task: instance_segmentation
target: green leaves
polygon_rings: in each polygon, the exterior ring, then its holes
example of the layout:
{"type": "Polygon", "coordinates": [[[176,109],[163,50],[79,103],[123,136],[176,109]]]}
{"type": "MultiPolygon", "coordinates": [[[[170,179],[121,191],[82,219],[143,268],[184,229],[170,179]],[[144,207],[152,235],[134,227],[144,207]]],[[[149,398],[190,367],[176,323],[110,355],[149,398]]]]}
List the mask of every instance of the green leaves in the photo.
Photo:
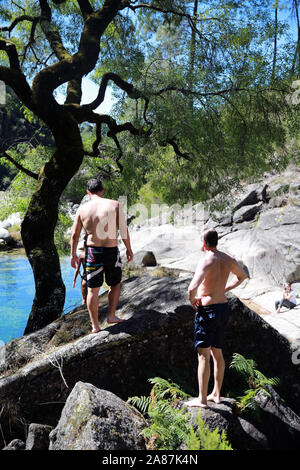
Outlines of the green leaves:
{"type": "Polygon", "coordinates": [[[255,399],[258,393],[261,392],[265,395],[269,395],[268,387],[279,386],[279,378],[267,378],[264,374],[257,370],[255,361],[251,359],[247,359],[240,354],[236,353],[233,355],[230,367],[238,372],[243,378],[249,389],[246,389],[243,396],[239,397],[238,406],[241,412],[247,410],[251,410],[259,417],[259,408],[255,399]]]}
{"type": "Polygon", "coordinates": [[[153,386],[149,397],[133,397],[128,399],[128,403],[133,404],[147,416],[148,420],[148,425],[142,432],[148,441],[148,449],[153,450],[174,450],[182,448],[183,444],[189,450],[233,450],[227,440],[225,432],[220,433],[218,428],[212,432],[202,420],[200,411],[194,427],[190,423],[190,417],[185,408],[181,409],[176,407],[179,401],[190,397],[176,384],[160,377],[150,378],[149,381],[153,386]]]}

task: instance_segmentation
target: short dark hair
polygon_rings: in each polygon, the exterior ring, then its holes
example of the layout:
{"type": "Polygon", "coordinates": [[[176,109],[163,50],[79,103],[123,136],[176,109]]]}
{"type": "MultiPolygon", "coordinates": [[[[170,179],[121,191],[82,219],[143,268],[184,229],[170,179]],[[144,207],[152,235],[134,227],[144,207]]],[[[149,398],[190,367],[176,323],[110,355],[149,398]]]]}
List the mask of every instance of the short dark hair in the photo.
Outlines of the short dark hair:
{"type": "Polygon", "coordinates": [[[87,190],[93,194],[95,194],[102,191],[103,190],[103,186],[101,180],[96,178],[91,178],[87,183],[87,190]]]}
{"type": "Polygon", "coordinates": [[[205,232],[203,238],[205,242],[208,247],[216,247],[218,243],[218,233],[214,230],[209,230],[205,232]]]}

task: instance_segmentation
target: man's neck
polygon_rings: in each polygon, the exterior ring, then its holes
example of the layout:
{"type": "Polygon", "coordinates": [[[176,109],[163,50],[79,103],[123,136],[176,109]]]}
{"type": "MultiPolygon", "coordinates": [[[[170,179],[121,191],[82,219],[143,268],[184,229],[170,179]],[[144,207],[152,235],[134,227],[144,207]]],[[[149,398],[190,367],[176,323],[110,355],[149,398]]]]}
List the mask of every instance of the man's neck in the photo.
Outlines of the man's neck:
{"type": "Polygon", "coordinates": [[[94,194],[90,194],[90,198],[93,199],[100,198],[101,200],[102,197],[100,193],[92,193],[94,194]]]}
{"type": "Polygon", "coordinates": [[[206,252],[211,253],[216,253],[218,252],[217,248],[213,247],[207,247],[206,250],[206,252]]]}

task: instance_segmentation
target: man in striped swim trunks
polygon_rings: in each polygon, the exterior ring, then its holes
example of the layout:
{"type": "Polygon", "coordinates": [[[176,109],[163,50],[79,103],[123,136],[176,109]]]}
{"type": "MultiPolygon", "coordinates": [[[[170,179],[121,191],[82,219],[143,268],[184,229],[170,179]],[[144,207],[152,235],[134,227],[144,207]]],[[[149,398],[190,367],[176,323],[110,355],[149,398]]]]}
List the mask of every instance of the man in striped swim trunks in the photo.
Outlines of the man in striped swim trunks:
{"type": "Polygon", "coordinates": [[[119,323],[123,321],[118,317],[115,314],[120,295],[120,285],[122,273],[122,265],[119,252],[117,238],[117,230],[119,229],[122,240],[126,248],[127,261],[132,261],[133,257],[128,229],[122,209],[118,201],[107,199],[103,197],[104,191],[103,186],[101,181],[97,179],[90,179],[87,185],[87,192],[90,197],[90,201],[80,207],[77,212],[73,226],[71,240],[71,266],[75,269],[78,262],[78,258],[76,254],[76,250],[82,227],[86,232],[87,237],[86,248],[86,266],[88,293],[87,296],[87,305],[92,325],[92,333],[96,333],[100,331],[98,318],[99,298],[99,290],[103,283],[104,279],[109,287],[108,300],[109,300],[107,322],[110,323],[119,323]]]}
{"type": "Polygon", "coordinates": [[[218,235],[215,230],[210,230],[204,233],[202,247],[205,257],[199,261],[195,274],[188,288],[189,300],[197,311],[195,315],[195,327],[194,346],[198,354],[198,374],[199,394],[197,398],[187,401],[185,405],[207,408],[209,400],[219,404],[221,400],[220,394],[224,375],[225,365],[222,350],[226,327],[229,317],[229,312],[227,300],[225,293],[241,284],[248,276],[238,262],[233,258],[217,249],[218,235]],[[212,393],[207,397],[207,391],[210,375],[210,356],[212,356],[214,365],[214,387],[212,393]],[[234,275],[232,280],[228,281],[230,273],[234,275]]]}

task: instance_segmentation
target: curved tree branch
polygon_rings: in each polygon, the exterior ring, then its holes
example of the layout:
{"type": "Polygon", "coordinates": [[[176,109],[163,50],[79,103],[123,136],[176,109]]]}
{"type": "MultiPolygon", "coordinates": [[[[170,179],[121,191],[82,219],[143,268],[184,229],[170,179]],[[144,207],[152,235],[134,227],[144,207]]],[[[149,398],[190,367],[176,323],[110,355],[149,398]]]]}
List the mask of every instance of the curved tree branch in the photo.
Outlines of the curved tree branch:
{"type": "Polygon", "coordinates": [[[88,0],[77,0],[79,6],[83,17],[85,20],[90,14],[94,13],[94,12],[93,8],[88,0]]]}
{"type": "Polygon", "coordinates": [[[90,109],[96,109],[104,100],[106,89],[110,80],[114,82],[119,88],[126,92],[129,97],[133,99],[137,99],[143,97],[140,91],[131,84],[122,79],[118,74],[112,72],[108,72],[103,75],[99,89],[98,94],[95,100],[91,103],[84,106],[90,109]]]}
{"type": "Polygon", "coordinates": [[[7,67],[0,66],[0,80],[2,80],[9,86],[13,89],[16,94],[30,110],[34,112],[39,115],[32,97],[32,91],[25,77],[21,71],[17,70],[11,69],[7,67]]]}
{"type": "Polygon", "coordinates": [[[27,169],[20,164],[12,157],[5,151],[0,149],[0,158],[4,158],[11,162],[15,167],[27,175],[35,179],[36,180],[38,180],[38,174],[35,173],[27,169]]]}
{"type": "Polygon", "coordinates": [[[13,29],[21,22],[25,21],[29,21],[36,25],[39,19],[39,17],[34,17],[27,15],[21,15],[13,20],[13,21],[9,26],[1,27],[0,26],[0,31],[6,31],[10,34],[13,29]]]}
{"type": "Polygon", "coordinates": [[[51,27],[52,12],[48,4],[47,0],[39,0],[41,11],[40,24],[43,32],[49,43],[52,50],[55,54],[58,59],[61,60],[72,57],[71,55],[64,46],[61,38],[59,33],[51,27]]]}
{"type": "Polygon", "coordinates": [[[11,69],[16,70],[20,70],[20,65],[17,51],[16,46],[12,42],[2,38],[0,38],[0,50],[2,50],[6,52],[8,57],[11,69]]]}

